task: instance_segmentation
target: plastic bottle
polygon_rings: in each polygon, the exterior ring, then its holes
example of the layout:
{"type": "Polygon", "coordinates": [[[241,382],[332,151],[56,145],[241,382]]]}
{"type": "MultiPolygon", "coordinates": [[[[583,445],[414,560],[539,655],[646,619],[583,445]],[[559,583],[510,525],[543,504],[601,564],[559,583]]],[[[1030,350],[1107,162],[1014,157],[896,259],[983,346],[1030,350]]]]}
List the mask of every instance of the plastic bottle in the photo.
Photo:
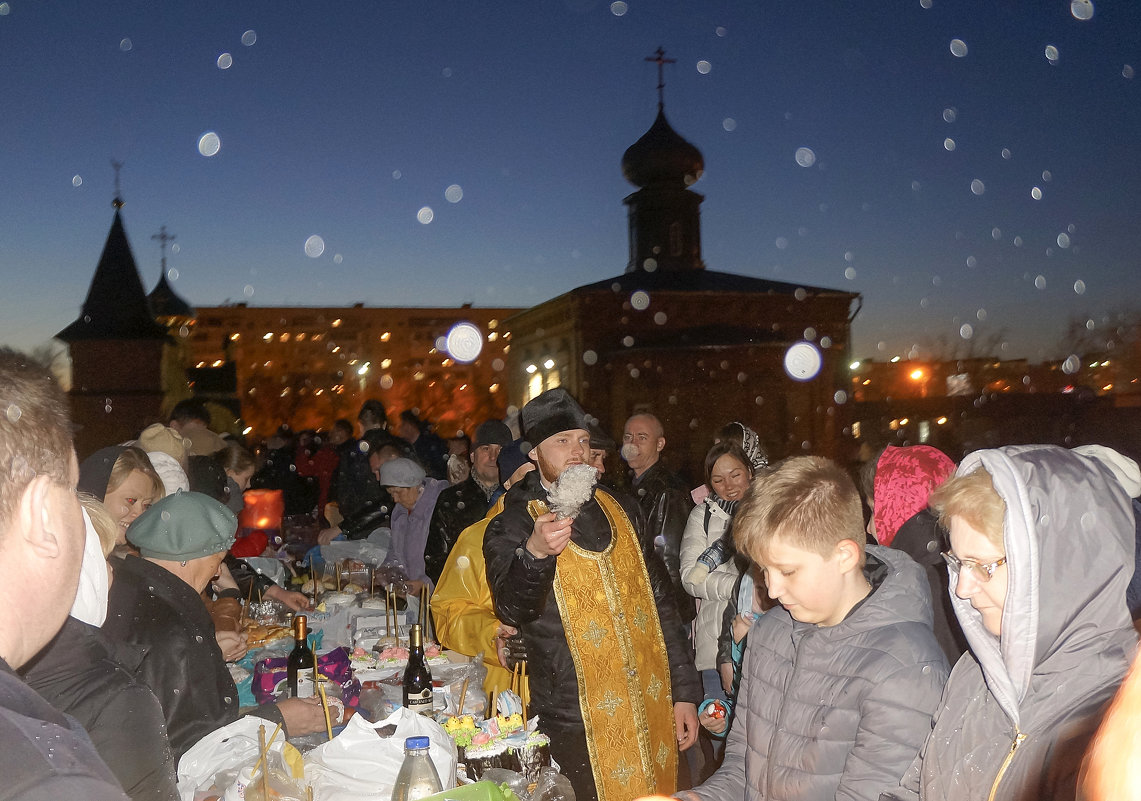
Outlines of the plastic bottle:
{"type": "Polygon", "coordinates": [[[438,774],[429,754],[430,741],[427,736],[406,738],[405,743],[405,756],[394,785],[391,801],[415,801],[443,791],[442,785],[438,774]]]}

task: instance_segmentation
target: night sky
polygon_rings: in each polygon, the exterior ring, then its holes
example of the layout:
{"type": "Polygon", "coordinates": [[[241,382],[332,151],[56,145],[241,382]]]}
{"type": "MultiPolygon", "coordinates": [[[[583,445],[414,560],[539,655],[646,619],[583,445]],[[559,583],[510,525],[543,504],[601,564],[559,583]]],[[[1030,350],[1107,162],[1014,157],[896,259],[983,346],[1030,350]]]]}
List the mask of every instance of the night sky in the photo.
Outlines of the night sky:
{"type": "Polygon", "coordinates": [[[196,306],[242,301],[255,305],[531,305],[623,271],[628,257],[621,155],[653,123],[658,69],[643,59],[661,45],[677,63],[666,67],[665,111],[675,129],[704,152],[703,257],[709,269],[861,292],[865,302],[853,326],[856,357],[927,356],[957,344],[1035,360],[1066,355],[1065,324],[1075,316],[1111,337],[1107,320],[1134,300],[1141,241],[1141,36],[1141,3],[1131,0],[987,2],[948,0],[755,2],[718,0],[478,2],[112,2],[0,1],[0,343],[34,348],[76,317],[112,218],[113,158],[120,161],[125,226],[148,291],[159,277],[159,245],[150,239],[164,223],[177,238],[168,262],[173,288],[196,306]],[[212,131],[221,145],[214,156],[200,153],[201,138],[212,131]]]}

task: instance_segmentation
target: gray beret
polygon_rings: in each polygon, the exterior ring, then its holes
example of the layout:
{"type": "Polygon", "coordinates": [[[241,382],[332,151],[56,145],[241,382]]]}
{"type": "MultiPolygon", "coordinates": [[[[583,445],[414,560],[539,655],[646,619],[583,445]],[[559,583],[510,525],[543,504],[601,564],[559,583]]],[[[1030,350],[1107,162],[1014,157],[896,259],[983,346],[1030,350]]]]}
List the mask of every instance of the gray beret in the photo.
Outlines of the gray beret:
{"type": "Polygon", "coordinates": [[[237,519],[234,513],[224,505],[204,494],[195,492],[176,492],[154,504],[131,524],[127,531],[127,539],[138,548],[143,557],[171,561],[187,561],[227,551],[234,542],[237,525],[237,519]]]}

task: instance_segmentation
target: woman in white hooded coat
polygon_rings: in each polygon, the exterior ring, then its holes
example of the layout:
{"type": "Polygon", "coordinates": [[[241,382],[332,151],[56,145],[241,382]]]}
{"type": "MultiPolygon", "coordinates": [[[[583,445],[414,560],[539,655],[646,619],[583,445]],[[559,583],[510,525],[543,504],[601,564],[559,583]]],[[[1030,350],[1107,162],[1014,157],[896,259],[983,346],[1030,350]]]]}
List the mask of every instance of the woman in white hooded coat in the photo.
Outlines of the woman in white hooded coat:
{"type": "Polygon", "coordinates": [[[952,478],[931,499],[951,533],[950,584],[955,610],[971,648],[954,667],[921,758],[904,783],[931,801],[974,799],[1068,801],[1075,798],[1077,777],[1088,742],[1127,670],[1138,641],[1124,599],[1133,566],[1134,521],[1129,494],[1118,478],[1128,472],[1136,481],[1137,465],[1106,449],[1090,449],[1084,454],[1052,446],[1015,446],[969,453],[952,478]],[[986,483],[999,500],[999,516],[987,515],[986,483]]]}

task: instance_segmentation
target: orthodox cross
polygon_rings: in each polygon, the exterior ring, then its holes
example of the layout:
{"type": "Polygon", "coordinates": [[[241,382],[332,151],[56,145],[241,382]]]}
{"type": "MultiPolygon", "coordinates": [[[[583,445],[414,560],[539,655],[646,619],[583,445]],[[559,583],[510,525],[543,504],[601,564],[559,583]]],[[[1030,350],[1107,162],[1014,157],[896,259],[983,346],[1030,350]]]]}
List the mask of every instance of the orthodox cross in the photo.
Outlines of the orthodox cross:
{"type": "Polygon", "coordinates": [[[166,272],[166,252],[167,244],[175,240],[176,236],[167,233],[166,226],[162,225],[158,234],[152,235],[151,239],[160,242],[161,260],[161,265],[163,276],[166,272]]]}
{"type": "Polygon", "coordinates": [[[659,46],[653,57],[645,57],[645,61],[656,63],[658,66],[658,83],[657,87],[659,95],[659,110],[664,106],[664,65],[676,63],[676,59],[669,59],[665,58],[665,52],[663,48],[659,46]]]}
{"type": "Polygon", "coordinates": [[[120,182],[120,172],[124,164],[112,158],[111,162],[114,172],[114,187],[115,193],[113,201],[113,205],[117,210],[123,207],[123,201],[121,197],[120,182]]]}

